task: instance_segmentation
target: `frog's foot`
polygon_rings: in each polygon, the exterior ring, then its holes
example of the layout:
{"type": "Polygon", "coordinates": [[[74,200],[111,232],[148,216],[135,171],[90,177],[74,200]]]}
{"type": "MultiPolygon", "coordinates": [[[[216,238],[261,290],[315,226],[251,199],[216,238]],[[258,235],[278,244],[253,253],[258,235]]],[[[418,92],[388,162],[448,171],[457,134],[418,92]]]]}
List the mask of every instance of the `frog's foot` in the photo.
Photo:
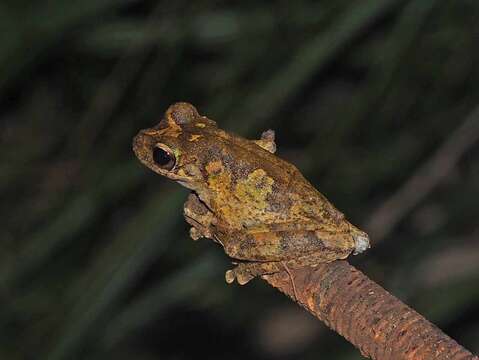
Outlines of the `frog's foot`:
{"type": "Polygon", "coordinates": [[[275,134],[276,133],[272,130],[270,129],[263,132],[260,140],[254,140],[255,143],[262,148],[272,153],[276,153],[275,134]]]}
{"type": "Polygon", "coordinates": [[[185,216],[186,221],[192,226],[190,229],[189,233],[191,238],[196,241],[197,240],[201,238],[208,238],[212,239],[213,238],[213,234],[210,228],[205,226],[204,226],[193,219],[192,218],[188,218],[185,216]]]}
{"type": "Polygon", "coordinates": [[[230,284],[236,279],[239,285],[243,285],[247,283],[255,277],[262,275],[275,273],[284,270],[284,268],[281,263],[275,262],[250,262],[248,263],[242,263],[238,264],[235,268],[227,271],[225,275],[226,282],[230,284]]]}
{"type": "Polygon", "coordinates": [[[195,241],[201,238],[206,237],[207,237],[204,231],[199,231],[197,227],[191,227],[189,233],[191,238],[195,241]]]}

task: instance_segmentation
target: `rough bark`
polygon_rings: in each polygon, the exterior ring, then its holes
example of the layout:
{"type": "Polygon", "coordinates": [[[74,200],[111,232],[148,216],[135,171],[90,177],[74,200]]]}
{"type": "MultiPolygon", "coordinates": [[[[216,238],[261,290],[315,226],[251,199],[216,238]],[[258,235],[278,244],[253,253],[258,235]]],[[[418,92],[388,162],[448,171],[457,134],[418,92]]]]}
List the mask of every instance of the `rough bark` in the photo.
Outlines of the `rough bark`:
{"type": "Polygon", "coordinates": [[[393,296],[346,261],[337,261],[312,268],[307,267],[262,277],[268,283],[290,297],[358,348],[364,356],[374,359],[429,359],[478,360],[479,358],[467,350],[418,313],[393,296]]]}

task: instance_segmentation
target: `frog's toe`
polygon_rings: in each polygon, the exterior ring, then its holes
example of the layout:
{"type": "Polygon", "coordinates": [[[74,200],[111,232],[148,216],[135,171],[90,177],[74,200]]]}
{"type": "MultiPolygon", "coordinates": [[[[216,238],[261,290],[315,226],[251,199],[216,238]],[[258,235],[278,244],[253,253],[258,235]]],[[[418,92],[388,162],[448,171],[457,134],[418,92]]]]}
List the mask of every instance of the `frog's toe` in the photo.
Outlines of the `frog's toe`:
{"type": "Polygon", "coordinates": [[[361,253],[370,248],[370,243],[368,235],[365,233],[363,233],[358,235],[354,236],[355,244],[354,255],[361,253]]]}
{"type": "Polygon", "coordinates": [[[254,278],[254,274],[253,276],[247,269],[243,269],[236,267],[235,269],[229,270],[225,273],[225,279],[228,284],[229,284],[233,283],[236,278],[236,282],[237,281],[239,285],[243,285],[247,283],[254,278]]]}
{"type": "Polygon", "coordinates": [[[203,237],[203,235],[197,228],[193,227],[191,227],[190,230],[190,237],[195,241],[203,237]]]}
{"type": "Polygon", "coordinates": [[[248,282],[254,278],[252,275],[245,273],[240,273],[236,275],[236,278],[239,285],[244,285],[248,283],[248,282]]]}
{"type": "Polygon", "coordinates": [[[228,284],[229,284],[233,283],[236,278],[236,276],[234,272],[234,270],[227,270],[225,274],[225,279],[228,284]]]}
{"type": "Polygon", "coordinates": [[[275,134],[274,130],[269,129],[269,130],[263,132],[260,140],[256,140],[254,141],[257,145],[271,153],[276,153],[275,134]]]}

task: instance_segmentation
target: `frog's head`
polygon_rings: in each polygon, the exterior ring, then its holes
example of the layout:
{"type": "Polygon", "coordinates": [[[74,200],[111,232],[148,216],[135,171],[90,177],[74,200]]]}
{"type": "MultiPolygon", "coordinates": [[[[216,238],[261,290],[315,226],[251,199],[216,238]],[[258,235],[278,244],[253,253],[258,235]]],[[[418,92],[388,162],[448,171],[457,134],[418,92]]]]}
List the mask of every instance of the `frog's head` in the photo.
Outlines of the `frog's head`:
{"type": "Polygon", "coordinates": [[[176,181],[189,189],[198,190],[203,186],[204,182],[201,168],[201,157],[208,145],[209,132],[216,127],[216,123],[208,118],[199,115],[195,107],[189,103],[179,102],[170,106],[165,113],[164,117],[156,127],[142,130],[136,135],[133,141],[133,150],[140,161],[152,170],[159,174],[176,181]]]}

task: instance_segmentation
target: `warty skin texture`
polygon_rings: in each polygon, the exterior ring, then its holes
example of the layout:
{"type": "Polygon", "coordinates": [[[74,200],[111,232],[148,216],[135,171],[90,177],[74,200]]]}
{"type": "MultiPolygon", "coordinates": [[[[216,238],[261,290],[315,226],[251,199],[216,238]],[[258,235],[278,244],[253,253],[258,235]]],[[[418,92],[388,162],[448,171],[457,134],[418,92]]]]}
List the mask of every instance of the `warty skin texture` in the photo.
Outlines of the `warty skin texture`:
{"type": "Polygon", "coordinates": [[[192,190],[184,209],[185,220],[192,226],[190,233],[193,239],[204,237],[212,239],[222,245],[229,256],[240,262],[236,268],[227,272],[226,279],[230,283],[236,279],[243,285],[256,276],[280,271],[286,268],[308,265],[312,266],[325,262],[346,258],[349,254],[362,252],[370,246],[367,234],[348,222],[343,214],[306,180],[295,166],[273,154],[276,149],[273,130],[265,131],[260,140],[248,140],[220,129],[214,121],[198,114],[196,108],[187,103],[176,103],[169,107],[160,123],[154,127],[140,131],[133,141],[134,152],[141,162],[156,173],[171,179],[192,190]]]}

